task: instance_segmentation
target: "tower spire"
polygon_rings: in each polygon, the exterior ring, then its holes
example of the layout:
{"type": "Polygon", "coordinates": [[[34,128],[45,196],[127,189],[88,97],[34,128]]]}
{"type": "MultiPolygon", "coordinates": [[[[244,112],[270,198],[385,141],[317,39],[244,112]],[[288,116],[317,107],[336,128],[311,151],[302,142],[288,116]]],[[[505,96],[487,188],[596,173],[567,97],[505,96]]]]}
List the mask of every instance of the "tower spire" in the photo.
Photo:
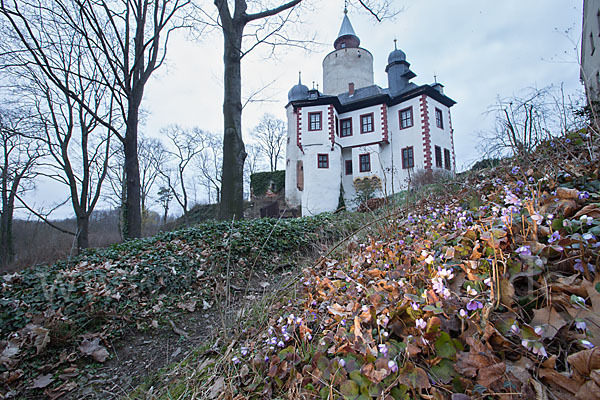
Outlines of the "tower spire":
{"type": "Polygon", "coordinates": [[[348,11],[346,6],[344,9],[344,15],[341,26],[339,31],[338,36],[334,43],[334,47],[337,51],[342,48],[358,48],[360,44],[360,40],[355,33],[351,23],[348,17],[348,11]]]}

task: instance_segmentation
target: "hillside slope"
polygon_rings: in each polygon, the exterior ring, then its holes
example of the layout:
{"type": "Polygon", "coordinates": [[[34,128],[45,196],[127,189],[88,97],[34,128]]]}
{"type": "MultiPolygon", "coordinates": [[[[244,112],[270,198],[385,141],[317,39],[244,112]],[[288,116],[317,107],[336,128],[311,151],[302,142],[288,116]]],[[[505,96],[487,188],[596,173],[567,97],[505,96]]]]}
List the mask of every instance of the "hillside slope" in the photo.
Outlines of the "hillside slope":
{"type": "Polygon", "coordinates": [[[600,328],[600,280],[595,270],[600,264],[600,219],[599,140],[582,132],[541,145],[531,162],[516,161],[465,176],[438,196],[429,196],[410,209],[384,215],[385,223],[371,240],[361,244],[350,242],[346,251],[320,259],[312,267],[304,269],[299,297],[282,298],[266,312],[271,316],[267,327],[251,323],[239,336],[212,351],[194,355],[161,374],[130,396],[137,398],[178,398],[241,399],[245,398],[328,399],[389,399],[566,398],[589,399],[600,398],[599,362],[600,328]]]}

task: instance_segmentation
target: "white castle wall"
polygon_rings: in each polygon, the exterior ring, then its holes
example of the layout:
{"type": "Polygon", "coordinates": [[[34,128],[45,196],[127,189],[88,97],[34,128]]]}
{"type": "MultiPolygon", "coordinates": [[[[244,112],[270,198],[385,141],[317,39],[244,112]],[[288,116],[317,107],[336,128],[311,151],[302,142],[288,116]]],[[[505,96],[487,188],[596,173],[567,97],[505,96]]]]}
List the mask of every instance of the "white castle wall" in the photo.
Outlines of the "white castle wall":
{"type": "Polygon", "coordinates": [[[370,52],[362,48],[344,48],[330,53],[323,59],[323,94],[330,95],[337,95],[341,93],[348,92],[349,83],[354,83],[355,89],[369,86],[374,84],[373,57],[370,52]]]}

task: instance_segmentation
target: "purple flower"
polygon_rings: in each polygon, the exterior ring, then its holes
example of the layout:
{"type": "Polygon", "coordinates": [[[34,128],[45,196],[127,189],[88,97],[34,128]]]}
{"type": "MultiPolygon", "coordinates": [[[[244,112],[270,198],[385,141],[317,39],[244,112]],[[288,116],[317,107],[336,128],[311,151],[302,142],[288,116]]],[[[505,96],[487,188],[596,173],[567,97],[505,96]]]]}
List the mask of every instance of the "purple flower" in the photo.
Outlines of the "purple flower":
{"type": "Polygon", "coordinates": [[[586,191],[581,191],[583,192],[579,192],[578,197],[581,200],[588,199],[589,197],[589,193],[586,191]]]}
{"type": "Polygon", "coordinates": [[[523,187],[525,183],[523,181],[519,180],[518,179],[517,184],[519,187],[523,187]]]}
{"type": "Polygon", "coordinates": [[[548,242],[548,243],[552,243],[561,239],[560,233],[557,231],[556,231],[549,237],[548,242]]]}
{"type": "Polygon", "coordinates": [[[520,169],[518,166],[516,166],[512,168],[511,172],[513,175],[519,173],[520,169]]]}
{"type": "Polygon", "coordinates": [[[576,319],[575,325],[577,330],[578,329],[584,331],[586,330],[587,326],[585,321],[581,319],[576,319]]]}
{"type": "Polygon", "coordinates": [[[518,325],[515,321],[511,326],[510,329],[513,334],[519,334],[520,330],[518,325]]]}
{"type": "Polygon", "coordinates": [[[344,359],[340,359],[338,362],[339,366],[342,368],[344,368],[346,364],[346,363],[344,359]]]}
{"type": "Polygon", "coordinates": [[[239,364],[241,362],[238,357],[234,357],[233,356],[232,361],[234,364],[239,364]]]}
{"type": "Polygon", "coordinates": [[[420,318],[415,321],[415,323],[417,328],[421,329],[425,329],[427,325],[427,323],[421,318],[420,318]]]}
{"type": "Polygon", "coordinates": [[[385,344],[379,344],[378,347],[379,350],[385,358],[386,356],[387,358],[388,350],[385,344]]]}
{"type": "Polygon", "coordinates": [[[246,356],[247,355],[249,351],[247,347],[243,347],[242,346],[241,351],[242,356],[246,356]]]}
{"type": "Polygon", "coordinates": [[[459,314],[460,317],[464,318],[468,315],[466,311],[464,309],[460,309],[459,314]]]}
{"type": "Polygon", "coordinates": [[[468,310],[472,311],[483,308],[483,304],[480,302],[476,300],[472,300],[468,302],[467,306],[466,306],[468,310]]]}
{"type": "Polygon", "coordinates": [[[395,361],[391,360],[388,363],[388,368],[392,371],[390,372],[394,373],[398,371],[398,367],[395,361]]]}
{"type": "Polygon", "coordinates": [[[535,181],[533,177],[529,177],[528,180],[529,183],[534,183],[535,181]]]}

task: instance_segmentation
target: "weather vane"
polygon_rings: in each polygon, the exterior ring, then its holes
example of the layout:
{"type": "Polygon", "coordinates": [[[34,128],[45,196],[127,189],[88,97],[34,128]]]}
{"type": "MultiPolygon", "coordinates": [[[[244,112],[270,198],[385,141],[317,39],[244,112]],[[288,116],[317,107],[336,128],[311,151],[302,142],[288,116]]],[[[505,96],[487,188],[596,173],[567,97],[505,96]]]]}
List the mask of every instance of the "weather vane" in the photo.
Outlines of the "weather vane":
{"type": "Polygon", "coordinates": [[[397,50],[397,39],[396,38],[392,41],[394,41],[395,50],[397,50]]]}
{"type": "Polygon", "coordinates": [[[347,6],[347,0],[344,1],[345,6],[344,9],[344,13],[346,14],[348,13],[347,6]]]}

